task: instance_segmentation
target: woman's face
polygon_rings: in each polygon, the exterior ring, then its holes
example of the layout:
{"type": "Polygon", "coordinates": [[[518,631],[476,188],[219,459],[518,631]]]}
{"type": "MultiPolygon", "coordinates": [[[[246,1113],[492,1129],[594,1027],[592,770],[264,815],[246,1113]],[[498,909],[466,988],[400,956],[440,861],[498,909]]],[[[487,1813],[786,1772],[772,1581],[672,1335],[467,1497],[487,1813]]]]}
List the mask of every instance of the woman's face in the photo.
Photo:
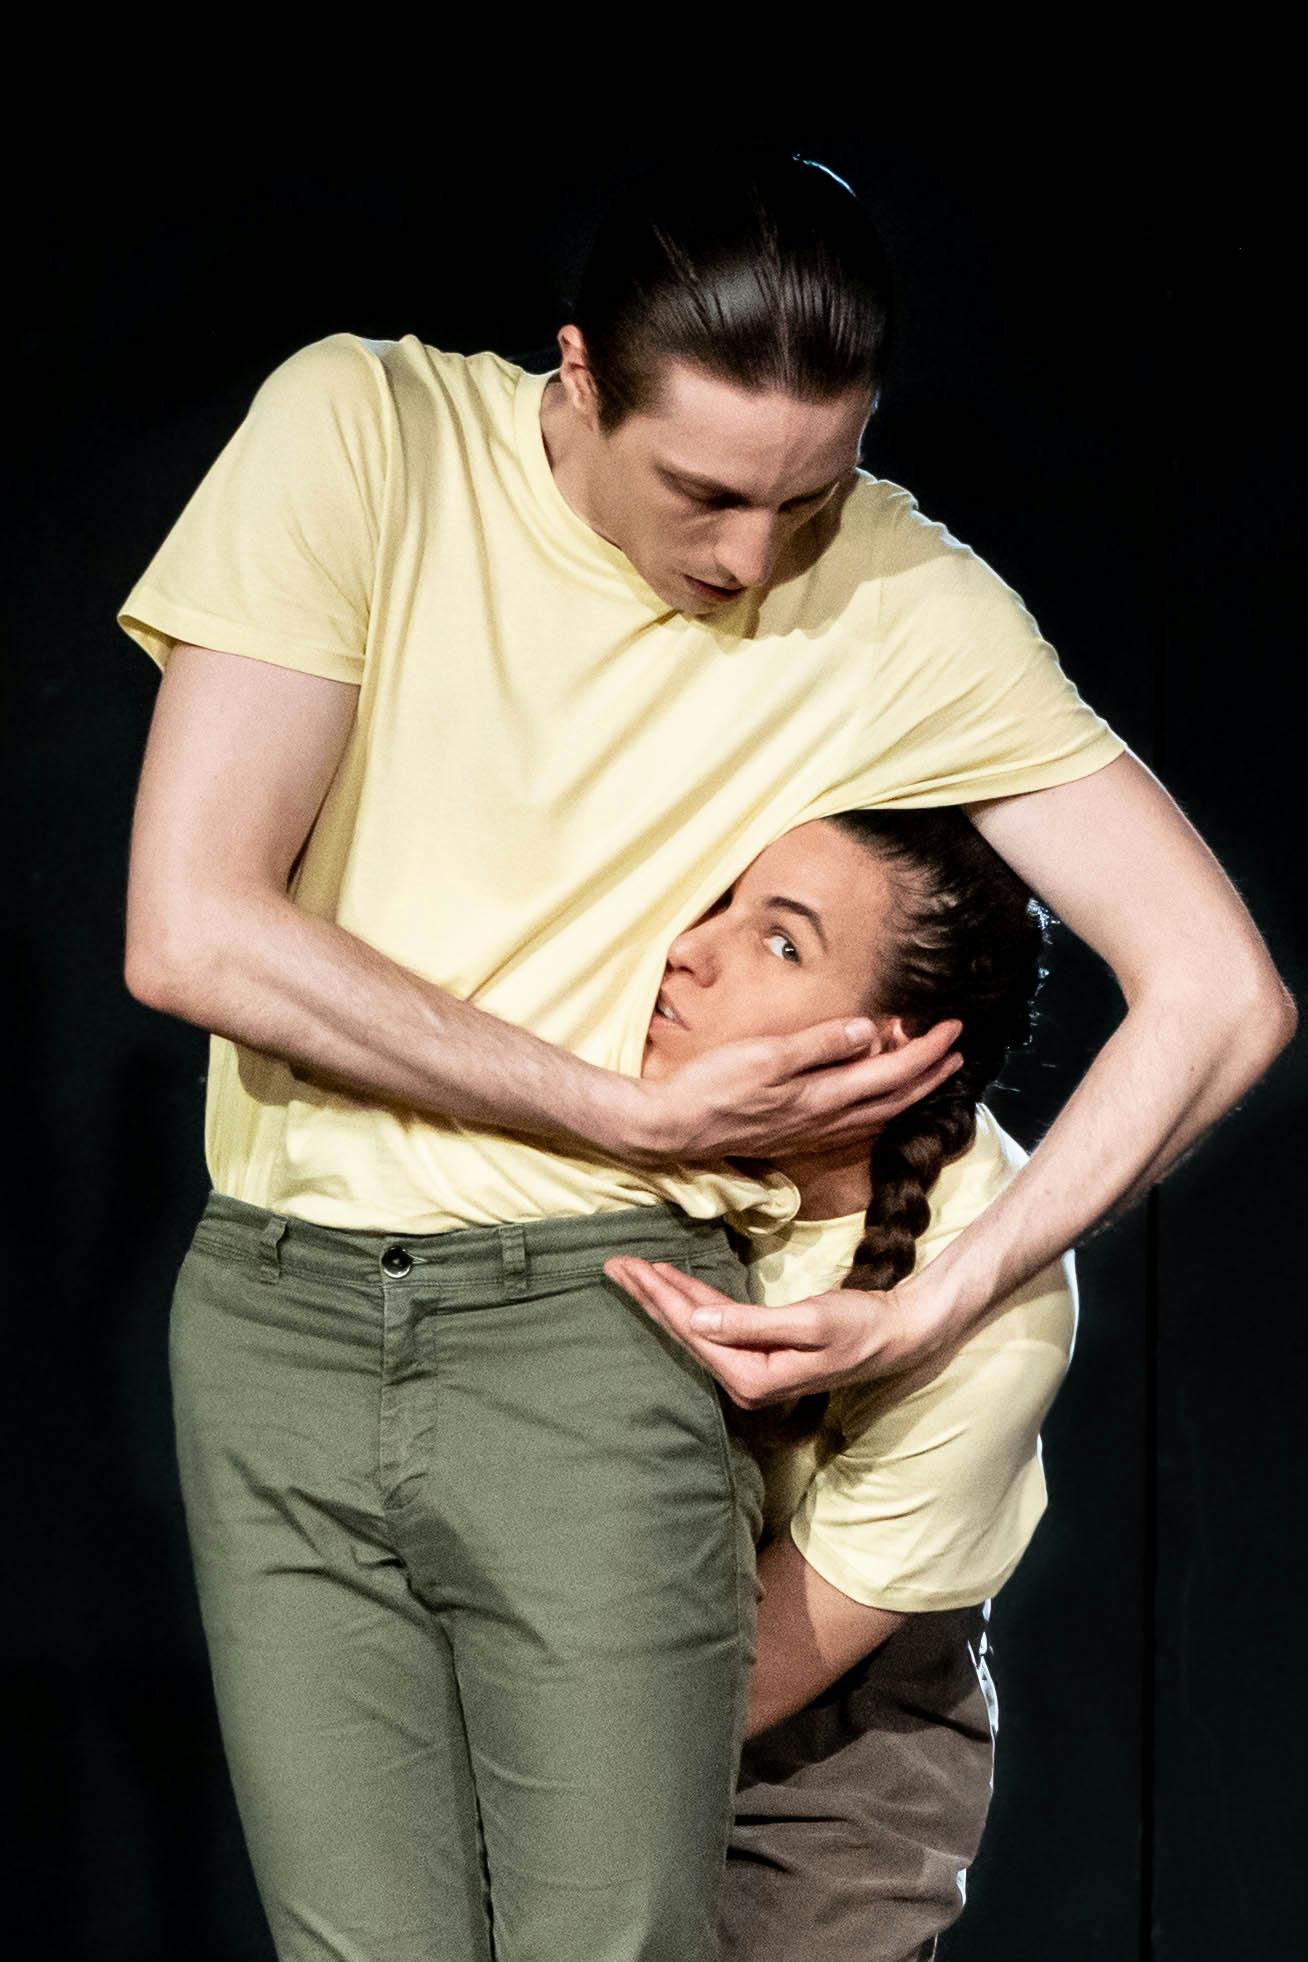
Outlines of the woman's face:
{"type": "Polygon", "coordinates": [[[794,829],[764,849],[725,895],[670,945],[660,996],[649,1027],[642,1067],[643,1077],[665,1077],[696,1056],[737,1038],[788,1033],[840,1016],[868,1014],[876,980],[876,953],[889,929],[892,890],[881,861],[829,821],[817,820],[794,829]]]}

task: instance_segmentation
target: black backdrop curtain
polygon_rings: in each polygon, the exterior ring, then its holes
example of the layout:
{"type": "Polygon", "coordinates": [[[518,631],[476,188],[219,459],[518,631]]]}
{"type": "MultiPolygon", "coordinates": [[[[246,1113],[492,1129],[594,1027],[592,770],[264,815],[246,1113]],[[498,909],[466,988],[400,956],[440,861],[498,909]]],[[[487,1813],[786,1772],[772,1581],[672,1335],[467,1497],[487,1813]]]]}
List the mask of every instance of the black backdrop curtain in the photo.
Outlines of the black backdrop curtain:
{"type": "MultiPolygon", "coordinates": [[[[109,166],[16,218],[15,253],[32,280],[9,323],[22,492],[10,513],[9,972],[18,1001],[9,1071],[16,1147],[9,1164],[11,1495],[5,1677],[11,1693],[12,1900],[51,1956],[100,1962],[265,1962],[270,1955],[222,1764],[172,1461],[165,1341],[171,1284],[208,1186],[201,1147],[206,1038],[130,999],[121,975],[127,844],[135,780],[158,677],[113,614],[267,371],[295,347],[341,328],[555,366],[554,332],[616,160],[583,151],[520,156],[483,145],[427,155],[420,196],[412,165],[277,161],[260,170],[188,146],[109,166]]],[[[904,308],[899,359],[867,441],[868,467],[905,485],[1021,592],[1082,691],[1162,778],[1236,880],[1296,993],[1305,975],[1297,783],[1304,703],[1296,529],[1300,452],[1289,416],[1301,359],[1284,242],[1294,217],[1286,163],[1270,135],[1233,150],[1126,129],[1109,145],[1048,125],[1037,146],[954,140],[878,145],[845,120],[780,133],[849,180],[883,224],[904,308]]],[[[1298,1046],[1158,1193],[1080,1251],[1082,1326],[1073,1369],[1044,1432],[1051,1509],[992,1617],[1001,1717],[994,1811],[948,1960],[1252,1956],[1292,1941],[1303,1720],[1294,1694],[1304,1486],[1297,1430],[1303,1296],[1295,1257],[1305,1080],[1298,1046]]],[[[1036,1043],[992,1101],[1003,1124],[1032,1147],[1121,1012],[1113,977],[1060,928],[1036,1043]]]]}

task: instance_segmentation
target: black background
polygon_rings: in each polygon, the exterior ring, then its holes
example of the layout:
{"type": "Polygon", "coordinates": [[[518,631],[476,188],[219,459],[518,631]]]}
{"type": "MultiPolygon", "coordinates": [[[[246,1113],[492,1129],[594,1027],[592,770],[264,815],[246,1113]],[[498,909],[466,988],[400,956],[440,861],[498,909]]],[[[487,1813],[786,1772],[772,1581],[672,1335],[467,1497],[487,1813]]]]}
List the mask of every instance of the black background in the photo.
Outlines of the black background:
{"type": "MultiPolygon", "coordinates": [[[[167,1390],[165,1335],[171,1285],[208,1186],[201,1147],[206,1037],[133,1002],[121,982],[124,898],[131,805],[158,674],[113,616],[268,370],[296,347],[340,329],[555,365],[554,336],[612,173],[640,144],[527,153],[437,141],[422,157],[233,163],[232,146],[161,147],[92,169],[72,195],[25,203],[9,237],[28,284],[10,318],[11,434],[23,480],[11,517],[10,760],[4,774],[15,908],[5,966],[19,993],[11,1067],[9,1394],[12,1398],[5,1678],[17,1701],[10,1739],[11,1926],[29,1911],[44,1953],[77,1962],[267,1962],[271,1954],[226,1784],[181,1519],[167,1390]]],[[[848,179],[883,225],[904,312],[899,358],[866,443],[867,467],[904,484],[1018,589],[1085,695],[1164,781],[1237,883],[1297,995],[1305,975],[1298,799],[1303,738],[1296,402],[1302,333],[1291,299],[1296,214],[1289,148],[1245,130],[1238,145],[1175,132],[1065,128],[1049,118],[1035,142],[875,141],[818,123],[780,134],[848,179]]],[[[1306,1103],[1301,1043],[1151,1199],[1079,1252],[1082,1322],[1073,1370],[1044,1431],[1051,1508],[992,1617],[1001,1713],[995,1804],[962,1919],[940,1947],[948,1962],[1232,1958],[1294,1944],[1304,1733],[1296,1636],[1304,1487],[1299,1440],[1303,1292],[1293,1246],[1306,1103]]],[[[1120,1016],[1113,977],[1060,927],[1037,1042],[992,1100],[1004,1125],[1031,1148],[1120,1016]]]]}

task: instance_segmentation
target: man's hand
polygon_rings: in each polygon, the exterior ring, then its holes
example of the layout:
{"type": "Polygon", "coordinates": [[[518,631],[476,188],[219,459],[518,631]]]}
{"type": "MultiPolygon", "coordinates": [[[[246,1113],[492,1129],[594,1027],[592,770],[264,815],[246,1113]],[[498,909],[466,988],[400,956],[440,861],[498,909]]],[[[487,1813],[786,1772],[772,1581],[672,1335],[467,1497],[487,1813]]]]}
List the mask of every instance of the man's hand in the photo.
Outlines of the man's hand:
{"type": "Polygon", "coordinates": [[[870,1055],[874,1026],[864,1019],[852,1038],[839,1020],[783,1038],[738,1043],[689,1065],[676,1082],[656,1083],[600,1067],[452,994],[289,897],[288,881],[355,729],[358,687],[223,651],[178,642],[160,685],[138,788],[129,877],[125,979],[136,999],[287,1064],[309,1080],[374,1103],[507,1130],[554,1148],[596,1150],[620,1162],[654,1169],[689,1158],[768,1154],[798,1138],[824,1144],[859,1138],[942,1080],[959,1062],[946,1054],[960,1024],[947,1023],[889,1055],[870,1055]]]}
{"type": "Polygon", "coordinates": [[[781,1403],[803,1394],[898,1373],[932,1356],[948,1339],[947,1330],[933,1324],[909,1297],[897,1291],[836,1290],[784,1308],[743,1305],[670,1264],[617,1256],[604,1263],[604,1271],[710,1371],[737,1405],[748,1410],[781,1403]]]}
{"type": "Polygon", "coordinates": [[[774,1158],[792,1145],[826,1149],[865,1143],[888,1120],[930,1093],[962,1064],[953,1046],[963,1026],[957,1019],[943,1021],[892,1051],[867,1053],[875,1035],[874,1024],[864,1021],[830,1021],[784,1036],[743,1039],[727,1043],[684,1065],[671,1078],[633,1081],[634,1118],[626,1125],[628,1162],[655,1165],[670,1159],[692,1162],[734,1155],[774,1158]]]}

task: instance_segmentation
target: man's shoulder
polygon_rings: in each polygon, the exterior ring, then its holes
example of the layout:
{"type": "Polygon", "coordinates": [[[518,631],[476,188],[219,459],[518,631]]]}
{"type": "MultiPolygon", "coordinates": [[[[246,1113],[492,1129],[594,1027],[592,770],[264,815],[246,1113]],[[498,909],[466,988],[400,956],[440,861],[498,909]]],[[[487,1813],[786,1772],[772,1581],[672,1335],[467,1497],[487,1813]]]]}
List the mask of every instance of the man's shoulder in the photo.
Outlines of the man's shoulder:
{"type": "Polygon", "coordinates": [[[415,405],[430,415],[434,404],[447,403],[456,413],[509,402],[520,372],[512,362],[490,350],[469,354],[428,344],[412,333],[390,338],[362,334],[352,330],[337,330],[296,348],[267,374],[259,389],[260,395],[353,405],[378,410],[389,402],[399,411],[415,405]]]}
{"type": "Polygon", "coordinates": [[[948,524],[923,512],[915,495],[902,484],[859,470],[842,506],[839,521],[839,542],[855,561],[872,570],[885,587],[911,605],[935,598],[958,598],[971,603],[1009,593],[1011,589],[977,551],[949,529],[948,524]]]}

